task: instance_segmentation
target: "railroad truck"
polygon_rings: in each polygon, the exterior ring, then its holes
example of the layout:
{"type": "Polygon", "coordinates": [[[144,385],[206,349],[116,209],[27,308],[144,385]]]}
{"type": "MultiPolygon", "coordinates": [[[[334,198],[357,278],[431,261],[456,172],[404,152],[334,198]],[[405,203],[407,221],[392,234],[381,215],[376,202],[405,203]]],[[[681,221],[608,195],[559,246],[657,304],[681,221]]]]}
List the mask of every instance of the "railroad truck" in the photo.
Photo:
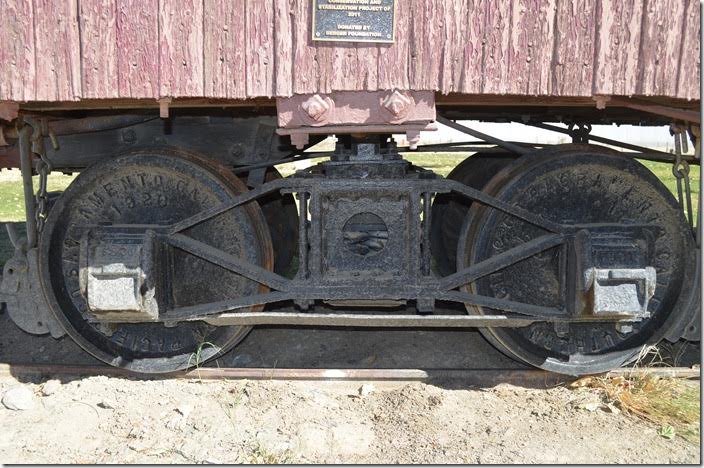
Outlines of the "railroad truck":
{"type": "Polygon", "coordinates": [[[700,164],[700,11],[696,0],[0,0],[0,168],[21,170],[26,233],[6,225],[15,253],[4,265],[0,299],[13,322],[29,334],[67,335],[98,360],[139,373],[167,373],[208,361],[234,348],[255,325],[358,327],[475,327],[499,350],[520,362],[558,373],[577,375],[603,372],[632,362],[644,348],[664,340],[699,340],[701,308],[700,239],[691,177],[700,164]],[[665,151],[592,134],[592,125],[669,126],[675,150],[665,151]],[[467,121],[508,122],[564,134],[565,144],[527,143],[507,134],[485,134],[467,121]],[[466,156],[446,177],[408,161],[408,155],[441,151],[466,156]],[[641,163],[644,159],[670,163],[679,190],[674,195],[641,163]],[[462,132],[464,140],[430,144],[425,137],[442,126],[462,132]],[[63,192],[50,192],[47,181],[55,173],[78,174],[63,192]],[[284,178],[277,166],[322,157],[284,178]]]}

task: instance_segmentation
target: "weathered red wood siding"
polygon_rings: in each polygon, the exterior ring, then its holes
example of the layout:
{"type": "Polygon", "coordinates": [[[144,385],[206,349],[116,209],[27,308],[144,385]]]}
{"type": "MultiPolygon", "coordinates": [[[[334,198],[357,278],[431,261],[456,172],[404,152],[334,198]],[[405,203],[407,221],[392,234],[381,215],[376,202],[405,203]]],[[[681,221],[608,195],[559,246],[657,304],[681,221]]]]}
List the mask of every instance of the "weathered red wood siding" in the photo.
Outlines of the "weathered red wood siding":
{"type": "Polygon", "coordinates": [[[0,0],[0,100],[23,101],[69,101],[91,98],[131,98],[196,97],[240,99],[342,90],[413,89],[450,93],[552,96],[630,95],[699,99],[699,1],[689,0],[397,0],[396,44],[313,43],[310,38],[311,0],[0,0]]]}

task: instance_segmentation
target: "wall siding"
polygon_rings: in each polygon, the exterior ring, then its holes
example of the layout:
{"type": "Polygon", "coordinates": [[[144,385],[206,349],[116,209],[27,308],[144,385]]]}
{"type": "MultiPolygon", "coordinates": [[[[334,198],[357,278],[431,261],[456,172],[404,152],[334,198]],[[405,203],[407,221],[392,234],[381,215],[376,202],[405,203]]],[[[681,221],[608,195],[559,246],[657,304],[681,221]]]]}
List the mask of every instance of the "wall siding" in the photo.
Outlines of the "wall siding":
{"type": "Polygon", "coordinates": [[[240,99],[343,90],[411,89],[470,94],[552,96],[631,95],[699,99],[699,2],[692,0],[398,0],[395,44],[316,43],[310,39],[311,0],[0,0],[0,39],[6,47],[0,48],[0,101],[73,101],[81,99],[188,97],[240,99]]]}

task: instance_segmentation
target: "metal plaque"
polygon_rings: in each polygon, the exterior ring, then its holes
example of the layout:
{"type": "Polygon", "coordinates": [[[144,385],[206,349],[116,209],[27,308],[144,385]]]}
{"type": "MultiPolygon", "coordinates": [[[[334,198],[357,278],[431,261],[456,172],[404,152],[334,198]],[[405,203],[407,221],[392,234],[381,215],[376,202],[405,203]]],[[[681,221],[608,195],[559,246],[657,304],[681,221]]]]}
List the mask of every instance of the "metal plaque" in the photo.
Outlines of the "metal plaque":
{"type": "Polygon", "coordinates": [[[313,20],[312,37],[314,41],[368,42],[383,43],[394,43],[395,7],[395,0],[312,0],[313,4],[312,22],[313,20]]]}

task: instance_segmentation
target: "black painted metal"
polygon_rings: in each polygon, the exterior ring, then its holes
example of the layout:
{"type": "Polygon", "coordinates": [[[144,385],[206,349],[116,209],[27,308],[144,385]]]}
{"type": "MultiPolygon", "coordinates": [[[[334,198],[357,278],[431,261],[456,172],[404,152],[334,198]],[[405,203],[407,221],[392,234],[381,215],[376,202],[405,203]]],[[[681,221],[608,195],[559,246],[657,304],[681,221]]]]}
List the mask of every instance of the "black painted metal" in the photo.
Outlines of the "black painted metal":
{"type": "MultiPolygon", "coordinates": [[[[137,233],[152,230],[158,236],[164,225],[229,199],[246,190],[244,184],[226,168],[182,152],[160,150],[131,153],[109,159],[82,172],[51,209],[40,240],[39,277],[50,308],[72,338],[93,355],[106,362],[140,372],[163,372],[195,365],[194,359],[206,360],[233,346],[246,336],[248,328],[236,326],[217,327],[200,322],[175,324],[151,323],[101,323],[89,310],[81,289],[79,269],[86,260],[81,253],[81,245],[86,234],[99,228],[137,233]],[[197,351],[205,342],[211,343],[201,352],[197,351]]],[[[163,306],[180,307],[231,297],[246,297],[264,292],[266,288],[240,275],[234,274],[191,255],[172,249],[155,267],[158,275],[155,293],[163,306]]],[[[188,230],[184,235],[231,255],[240,256],[250,264],[269,270],[273,269],[273,253],[266,223],[260,209],[253,203],[188,230]]]]}
{"type": "MultiPolygon", "coordinates": [[[[642,346],[658,342],[684,313],[694,273],[693,239],[672,195],[649,170],[636,161],[614,155],[587,151],[551,149],[536,157],[517,160],[484,188],[488,195],[521,206],[545,217],[571,223],[567,233],[570,241],[562,246],[518,262],[499,272],[490,274],[462,288],[470,293],[498,297],[509,297],[517,301],[536,300],[537,305],[564,310],[570,318],[584,309],[584,277],[579,273],[592,266],[603,268],[635,268],[654,267],[657,272],[657,287],[649,305],[650,317],[629,323],[629,328],[619,328],[612,322],[570,323],[558,326],[542,321],[522,329],[490,328],[481,330],[492,343],[509,355],[539,367],[563,373],[579,374],[617,367],[634,358],[642,346]]],[[[544,231],[475,204],[471,209],[463,228],[458,259],[462,260],[458,266],[467,267],[492,259],[529,240],[547,235],[544,231]]],[[[486,306],[469,306],[470,313],[491,314],[502,313],[486,306]]]]}

